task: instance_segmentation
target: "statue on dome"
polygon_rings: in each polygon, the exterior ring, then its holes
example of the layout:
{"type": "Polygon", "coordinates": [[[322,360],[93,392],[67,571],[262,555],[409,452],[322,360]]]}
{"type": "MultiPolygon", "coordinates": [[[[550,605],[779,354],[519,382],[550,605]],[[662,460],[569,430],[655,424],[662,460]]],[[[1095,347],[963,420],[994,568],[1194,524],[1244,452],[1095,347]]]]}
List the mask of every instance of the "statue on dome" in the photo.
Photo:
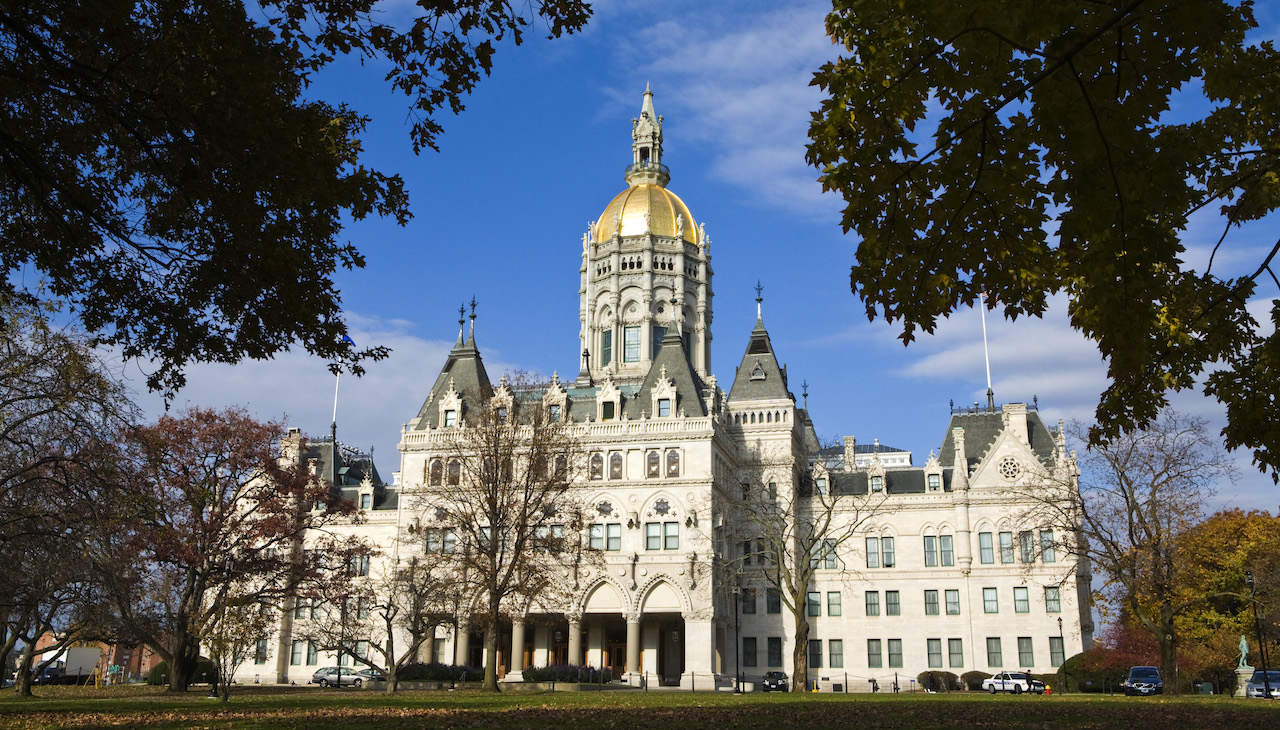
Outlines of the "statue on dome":
{"type": "Polygon", "coordinates": [[[645,232],[648,233],[652,231],[651,211],[645,210],[643,214],[645,225],[645,232]]]}
{"type": "Polygon", "coordinates": [[[676,232],[675,236],[678,238],[682,238],[684,229],[684,221],[683,214],[681,213],[677,215],[676,222],[676,232]]]}

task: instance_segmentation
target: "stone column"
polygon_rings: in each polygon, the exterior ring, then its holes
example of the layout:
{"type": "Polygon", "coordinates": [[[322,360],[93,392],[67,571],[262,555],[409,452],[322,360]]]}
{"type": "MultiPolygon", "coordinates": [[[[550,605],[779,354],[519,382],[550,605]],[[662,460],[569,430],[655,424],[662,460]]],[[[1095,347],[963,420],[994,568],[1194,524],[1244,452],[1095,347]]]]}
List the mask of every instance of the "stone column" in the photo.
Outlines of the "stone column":
{"type": "Polygon", "coordinates": [[[583,661],[581,642],[581,617],[576,615],[570,615],[568,622],[569,627],[568,642],[568,664],[576,666],[581,665],[583,661]]]}
{"type": "Polygon", "coordinates": [[[714,664],[715,656],[714,627],[709,615],[704,617],[696,614],[692,616],[686,614],[682,639],[685,644],[685,664],[681,684],[682,689],[698,687],[709,689],[714,686],[714,664]]]}
{"type": "Polygon", "coordinates": [[[469,638],[470,628],[468,623],[460,621],[456,629],[455,644],[455,664],[460,665],[467,665],[469,654],[469,638]]]}
{"type": "Polygon", "coordinates": [[[534,641],[535,647],[532,659],[532,663],[534,667],[544,667],[555,663],[549,659],[552,632],[549,626],[536,626],[534,632],[534,641]]]}
{"type": "Polygon", "coordinates": [[[512,636],[511,657],[509,661],[509,671],[504,681],[511,682],[519,682],[523,681],[525,633],[525,624],[523,619],[512,619],[512,636]]]}
{"type": "Polygon", "coordinates": [[[597,619],[588,629],[587,666],[602,668],[607,666],[605,635],[604,627],[599,624],[597,619]]]}
{"type": "Polygon", "coordinates": [[[640,637],[640,616],[638,612],[626,614],[626,663],[624,680],[629,684],[639,684],[641,638],[640,637]]]}

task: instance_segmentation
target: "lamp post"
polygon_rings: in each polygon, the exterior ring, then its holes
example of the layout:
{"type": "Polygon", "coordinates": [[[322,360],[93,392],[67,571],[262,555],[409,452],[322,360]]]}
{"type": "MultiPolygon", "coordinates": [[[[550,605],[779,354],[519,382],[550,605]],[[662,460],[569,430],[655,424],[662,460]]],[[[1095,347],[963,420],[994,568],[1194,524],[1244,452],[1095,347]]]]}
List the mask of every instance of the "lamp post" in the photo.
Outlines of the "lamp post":
{"type": "Polygon", "coordinates": [[[1269,681],[1269,674],[1266,648],[1262,638],[1257,606],[1255,584],[1251,571],[1245,571],[1246,582],[1251,591],[1251,601],[1255,622],[1255,635],[1257,639],[1262,666],[1264,683],[1264,695],[1267,699],[1271,699],[1271,689],[1269,681]]]}
{"type": "Polygon", "coordinates": [[[732,594],[734,598],[735,614],[735,683],[735,687],[734,694],[741,694],[740,655],[741,648],[740,635],[740,626],[739,613],[740,609],[742,588],[739,584],[735,584],[732,588],[732,594]]]}
{"type": "Polygon", "coordinates": [[[1065,656],[1065,644],[1063,632],[1063,619],[1058,616],[1057,621],[1059,632],[1059,646],[1061,654],[1061,659],[1058,665],[1058,673],[1060,677],[1060,692],[1065,690],[1064,672],[1065,656]]]}

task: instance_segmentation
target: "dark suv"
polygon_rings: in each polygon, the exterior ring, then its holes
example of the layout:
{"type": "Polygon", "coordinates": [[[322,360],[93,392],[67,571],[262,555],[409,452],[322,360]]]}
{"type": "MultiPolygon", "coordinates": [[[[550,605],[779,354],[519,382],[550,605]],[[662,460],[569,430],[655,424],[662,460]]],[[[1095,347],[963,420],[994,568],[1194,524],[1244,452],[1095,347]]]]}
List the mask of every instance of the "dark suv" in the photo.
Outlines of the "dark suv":
{"type": "Polygon", "coordinates": [[[1153,666],[1135,666],[1130,669],[1128,677],[1120,684],[1127,696],[1143,696],[1159,694],[1163,694],[1163,684],[1159,669],[1153,666]]]}
{"type": "Polygon", "coordinates": [[[764,692],[775,691],[787,691],[788,687],[788,679],[786,673],[779,671],[770,671],[765,674],[762,683],[762,688],[764,692]]]}

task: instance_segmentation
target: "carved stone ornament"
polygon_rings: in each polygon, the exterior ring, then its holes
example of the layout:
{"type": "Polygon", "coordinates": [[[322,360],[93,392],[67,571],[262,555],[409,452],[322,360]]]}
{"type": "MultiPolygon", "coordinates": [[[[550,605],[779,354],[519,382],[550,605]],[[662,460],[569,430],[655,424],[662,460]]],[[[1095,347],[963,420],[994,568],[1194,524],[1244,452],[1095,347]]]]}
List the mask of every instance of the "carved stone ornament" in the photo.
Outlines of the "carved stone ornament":
{"type": "Polygon", "coordinates": [[[1003,478],[1009,481],[1014,481],[1022,474],[1022,468],[1018,461],[1012,456],[1007,456],[1000,461],[998,467],[998,471],[1003,478]]]}

